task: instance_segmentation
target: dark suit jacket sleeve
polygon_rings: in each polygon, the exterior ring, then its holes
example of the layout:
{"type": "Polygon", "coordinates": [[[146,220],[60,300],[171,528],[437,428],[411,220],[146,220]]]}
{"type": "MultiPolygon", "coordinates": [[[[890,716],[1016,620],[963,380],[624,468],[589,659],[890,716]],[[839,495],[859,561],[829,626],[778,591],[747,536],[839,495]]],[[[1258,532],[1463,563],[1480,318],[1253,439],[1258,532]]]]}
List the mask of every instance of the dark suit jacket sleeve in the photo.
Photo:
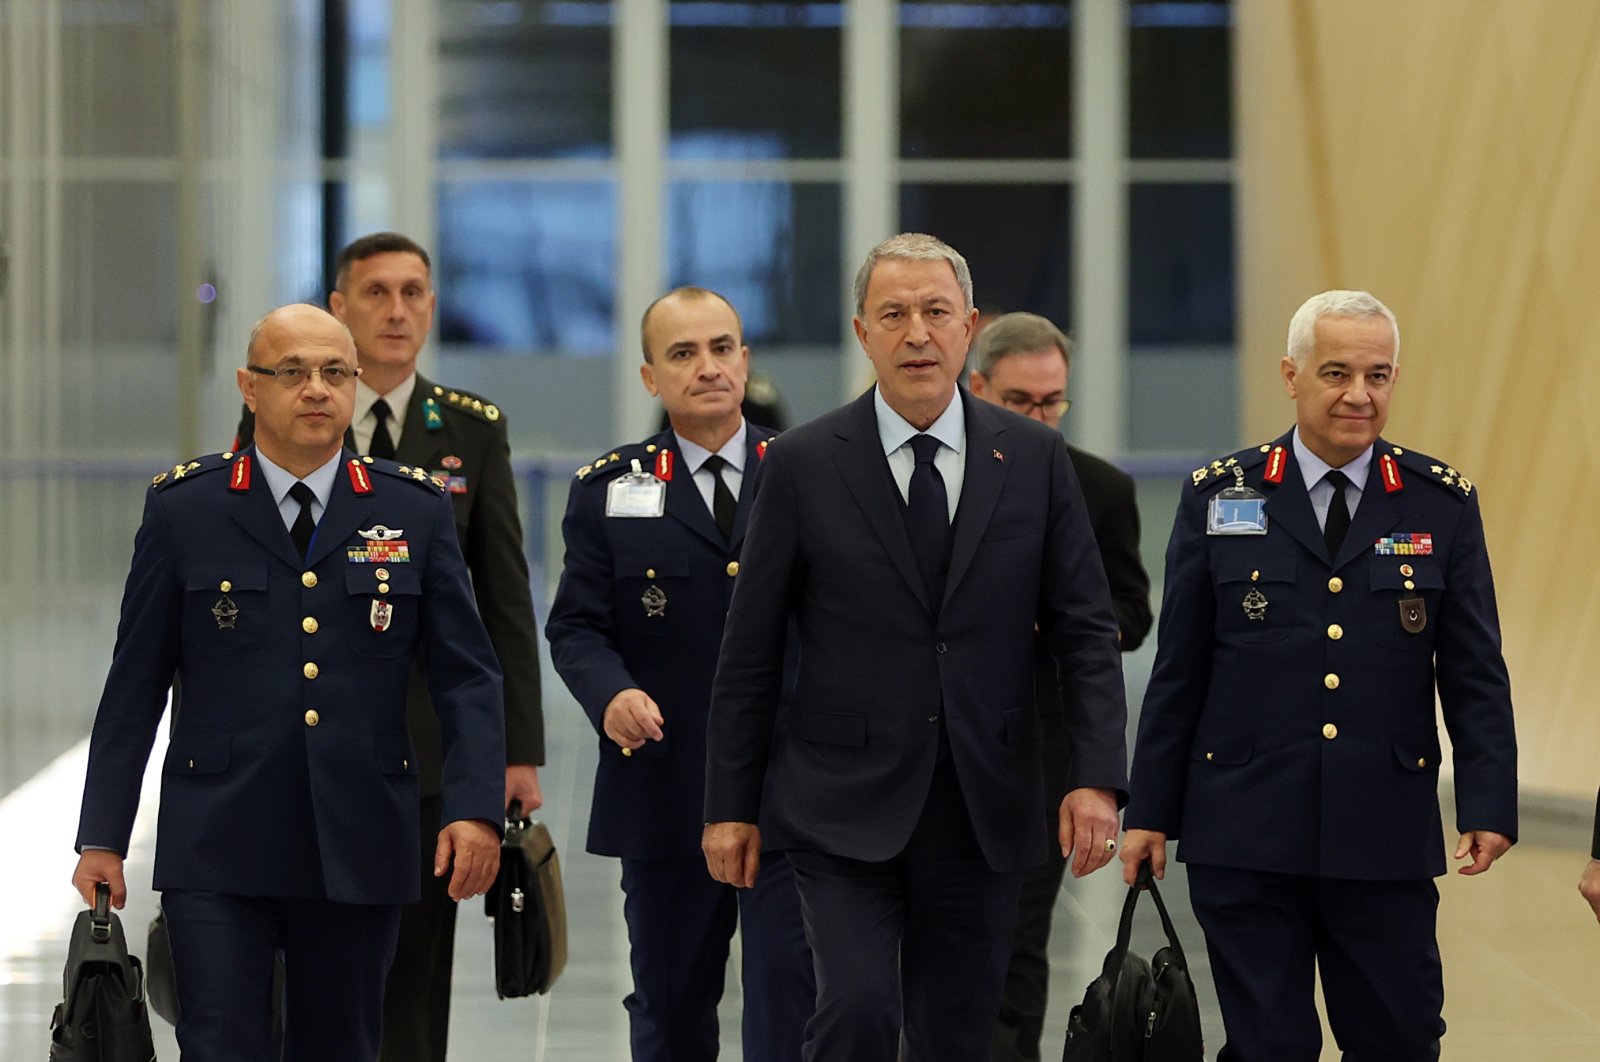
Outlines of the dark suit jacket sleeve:
{"type": "Polygon", "coordinates": [[[1113,618],[1107,606],[1107,585],[1093,535],[1064,441],[1056,439],[1051,456],[1050,511],[1046,528],[1038,620],[1040,634],[1059,664],[1066,729],[1073,757],[1067,773],[1067,790],[1084,787],[1109,788],[1119,792],[1119,803],[1127,798],[1126,702],[1113,618]]]}
{"type": "Polygon", "coordinates": [[[467,540],[461,544],[473,577],[473,589],[478,609],[503,673],[506,751],[508,764],[544,764],[545,756],[537,629],[505,421],[486,424],[493,441],[486,447],[476,487],[477,497],[467,528],[467,540]]]}
{"type": "Polygon", "coordinates": [[[502,680],[494,652],[475,607],[468,571],[457,540],[452,509],[441,495],[434,510],[424,584],[421,650],[430,696],[439,720],[443,758],[443,823],[477,818],[499,826],[503,819],[505,758],[502,680]]]}
{"type": "Polygon", "coordinates": [[[1120,649],[1129,653],[1140,647],[1154,622],[1149,598],[1150,582],[1139,555],[1140,523],[1135,486],[1131,478],[1119,475],[1114,477],[1108,476],[1103,484],[1083,484],[1086,494],[1092,489],[1104,490],[1105,498],[1094,532],[1110,588],[1113,612],[1121,634],[1120,649]]]}
{"type": "Polygon", "coordinates": [[[147,493],[143,520],[135,540],[133,559],[124,592],[112,663],[93,727],[77,843],[80,852],[84,844],[111,849],[125,855],[138,805],[143,775],[177,666],[181,599],[169,539],[155,488],[147,493]]]}
{"type": "Polygon", "coordinates": [[[1157,655],[1142,707],[1131,780],[1131,798],[1124,820],[1124,827],[1159,831],[1174,839],[1180,835],[1189,750],[1210,684],[1215,603],[1209,572],[1203,520],[1204,506],[1198,495],[1186,488],[1177,511],[1167,551],[1157,655]]]}
{"type": "Polygon", "coordinates": [[[1594,833],[1591,850],[1591,857],[1595,859],[1600,859],[1600,795],[1597,795],[1597,803],[1594,833]]]}
{"type": "Polygon", "coordinates": [[[781,439],[768,449],[742,552],[740,570],[725,628],[713,689],[708,724],[705,821],[757,823],[784,678],[786,640],[791,622],[793,590],[804,578],[796,497],[787,455],[781,439]]]}
{"type": "Polygon", "coordinates": [[[1496,601],[1476,493],[1465,499],[1465,508],[1447,570],[1448,595],[1441,605],[1435,644],[1436,677],[1442,714],[1453,745],[1458,828],[1461,832],[1488,830],[1517,838],[1516,746],[1508,672],[1502,655],[1496,601]]]}

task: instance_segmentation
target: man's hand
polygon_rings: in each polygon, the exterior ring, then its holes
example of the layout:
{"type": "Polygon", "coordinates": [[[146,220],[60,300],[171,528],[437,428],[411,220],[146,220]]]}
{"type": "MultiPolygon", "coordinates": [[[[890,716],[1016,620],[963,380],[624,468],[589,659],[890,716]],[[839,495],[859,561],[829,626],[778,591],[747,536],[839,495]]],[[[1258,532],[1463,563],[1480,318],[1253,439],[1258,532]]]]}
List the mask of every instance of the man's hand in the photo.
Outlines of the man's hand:
{"type": "Polygon", "coordinates": [[[454,862],[454,871],[448,886],[448,894],[454,900],[459,901],[483,894],[494,881],[498,871],[500,858],[500,843],[497,830],[487,822],[480,820],[456,820],[439,831],[434,864],[434,877],[442,877],[454,862]]]}
{"type": "Polygon", "coordinates": [[[663,737],[663,717],[657,704],[639,688],[621,690],[607,705],[603,719],[603,728],[606,735],[622,748],[630,750],[641,748],[646,740],[660,741],[663,737]]]}
{"type": "Polygon", "coordinates": [[[1487,871],[1493,863],[1511,847],[1511,840],[1504,835],[1490,831],[1471,831],[1461,835],[1453,857],[1458,860],[1471,857],[1471,865],[1459,868],[1458,873],[1465,875],[1475,875],[1487,871]]]}
{"type": "Polygon", "coordinates": [[[1111,789],[1083,787],[1069,791],[1060,805],[1058,838],[1063,857],[1072,859],[1072,875],[1080,878],[1103,867],[1111,860],[1119,827],[1116,797],[1111,789]]]}
{"type": "Polygon", "coordinates": [[[1129,829],[1122,839],[1120,857],[1124,866],[1124,881],[1130,886],[1135,884],[1139,866],[1146,858],[1151,861],[1153,878],[1164,879],[1166,856],[1167,835],[1161,832],[1135,829],[1129,829]]]}
{"type": "Polygon", "coordinates": [[[715,880],[743,888],[753,888],[759,869],[761,842],[759,827],[752,823],[720,822],[707,824],[703,830],[702,847],[710,874],[715,880]]]}
{"type": "Polygon", "coordinates": [[[1581,894],[1590,905],[1599,920],[1600,918],[1600,859],[1591,859],[1587,865],[1580,880],[1579,889],[1581,894]]]}
{"type": "Polygon", "coordinates": [[[81,855],[72,877],[72,884],[87,904],[92,907],[95,900],[95,886],[104,881],[110,885],[112,908],[121,909],[125,906],[127,892],[124,874],[124,857],[117,852],[103,849],[85,849],[81,855]]]}
{"type": "Polygon", "coordinates": [[[521,764],[507,766],[505,773],[505,806],[508,810],[514,802],[520,803],[524,814],[528,814],[542,806],[543,801],[537,766],[521,764]]]}

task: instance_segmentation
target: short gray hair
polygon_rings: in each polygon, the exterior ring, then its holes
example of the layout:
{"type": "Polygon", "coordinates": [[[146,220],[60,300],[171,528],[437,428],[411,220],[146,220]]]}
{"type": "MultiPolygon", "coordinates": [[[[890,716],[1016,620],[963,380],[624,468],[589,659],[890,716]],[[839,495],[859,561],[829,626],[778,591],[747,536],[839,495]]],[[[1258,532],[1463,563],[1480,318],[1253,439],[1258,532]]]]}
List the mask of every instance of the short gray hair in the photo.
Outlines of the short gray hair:
{"type": "Polygon", "coordinates": [[[1057,326],[1042,316],[1025,312],[1013,312],[999,316],[987,324],[980,333],[975,350],[975,369],[986,379],[990,377],[996,365],[1004,358],[1013,354],[1038,352],[1052,347],[1059,350],[1070,371],[1072,347],[1071,341],[1057,326]]]}
{"type": "Polygon", "coordinates": [[[1389,308],[1369,292],[1358,290],[1328,290],[1313,296],[1305,301],[1293,315],[1288,329],[1287,356],[1298,366],[1302,364],[1305,357],[1315,346],[1315,323],[1323,317],[1364,319],[1382,317],[1391,325],[1393,339],[1392,363],[1397,367],[1400,353],[1400,330],[1395,316],[1389,308]]]}
{"type": "Polygon", "coordinates": [[[866,289],[875,265],[882,259],[903,259],[925,261],[943,260],[950,264],[964,296],[964,312],[970,312],[974,305],[973,288],[969,267],[964,257],[952,247],[935,237],[920,233],[901,233],[882,242],[870,251],[855,277],[854,292],[855,316],[863,318],[866,289]]]}

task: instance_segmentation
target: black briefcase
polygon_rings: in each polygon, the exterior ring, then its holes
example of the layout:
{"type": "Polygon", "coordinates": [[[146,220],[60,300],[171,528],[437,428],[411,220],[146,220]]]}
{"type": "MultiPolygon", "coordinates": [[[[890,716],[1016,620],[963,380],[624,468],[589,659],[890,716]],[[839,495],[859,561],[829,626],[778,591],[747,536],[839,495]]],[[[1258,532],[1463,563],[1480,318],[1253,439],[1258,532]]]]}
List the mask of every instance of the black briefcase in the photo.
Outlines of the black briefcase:
{"type": "Polygon", "coordinates": [[[566,912],[558,857],[547,827],[541,822],[522,817],[520,804],[514,802],[509,810],[498,875],[485,897],[485,914],[493,920],[496,992],[500,999],[548,993],[565,966],[567,951],[566,912]]]}
{"type": "Polygon", "coordinates": [[[71,934],[63,977],[64,997],[52,1016],[49,1062],[154,1062],[155,1054],[145,1000],[143,971],[138,959],[129,953],[122,924],[110,910],[110,886],[97,884],[94,908],[79,913],[71,934]]]}
{"type": "Polygon", "coordinates": [[[1082,1002],[1071,1010],[1062,1062],[1203,1062],[1204,1052],[1196,994],[1181,945],[1146,861],[1140,866],[1135,885],[1130,887],[1122,912],[1116,945],[1107,953],[1100,976],[1089,985],[1082,1002]],[[1148,961],[1130,952],[1132,921],[1140,892],[1148,891],[1158,910],[1168,942],[1148,961]]]}

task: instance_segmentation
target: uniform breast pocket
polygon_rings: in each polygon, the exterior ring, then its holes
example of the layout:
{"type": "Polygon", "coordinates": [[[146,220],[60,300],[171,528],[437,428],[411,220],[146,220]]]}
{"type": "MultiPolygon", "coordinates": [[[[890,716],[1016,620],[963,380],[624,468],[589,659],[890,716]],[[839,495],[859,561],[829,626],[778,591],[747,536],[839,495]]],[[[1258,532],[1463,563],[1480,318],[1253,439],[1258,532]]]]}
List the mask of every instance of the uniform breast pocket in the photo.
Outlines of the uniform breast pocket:
{"type": "Polygon", "coordinates": [[[421,574],[408,564],[385,565],[384,578],[379,579],[373,565],[349,565],[346,572],[349,644],[354,652],[367,657],[391,657],[403,655],[412,649],[419,631],[421,599],[421,574]]]}
{"type": "Polygon", "coordinates": [[[189,569],[185,576],[184,613],[183,629],[185,645],[204,653],[231,654],[253,650],[264,643],[268,621],[268,569],[266,565],[222,563],[197,565],[189,569]]]}
{"type": "Polygon", "coordinates": [[[1292,561],[1266,558],[1225,560],[1215,567],[1215,581],[1218,636],[1228,641],[1250,643],[1267,643],[1284,638],[1298,621],[1296,570],[1292,561]]]}
{"type": "Polygon", "coordinates": [[[1369,576],[1373,637],[1380,645],[1405,650],[1430,647],[1434,644],[1438,613],[1446,586],[1443,568],[1433,557],[1376,557],[1369,576]]]}
{"type": "Polygon", "coordinates": [[[651,636],[666,634],[673,626],[672,620],[681,615],[687,603],[674,598],[683,596],[688,576],[688,556],[683,550],[661,549],[617,552],[614,562],[614,583],[615,601],[620,627],[632,634],[651,636]]]}

